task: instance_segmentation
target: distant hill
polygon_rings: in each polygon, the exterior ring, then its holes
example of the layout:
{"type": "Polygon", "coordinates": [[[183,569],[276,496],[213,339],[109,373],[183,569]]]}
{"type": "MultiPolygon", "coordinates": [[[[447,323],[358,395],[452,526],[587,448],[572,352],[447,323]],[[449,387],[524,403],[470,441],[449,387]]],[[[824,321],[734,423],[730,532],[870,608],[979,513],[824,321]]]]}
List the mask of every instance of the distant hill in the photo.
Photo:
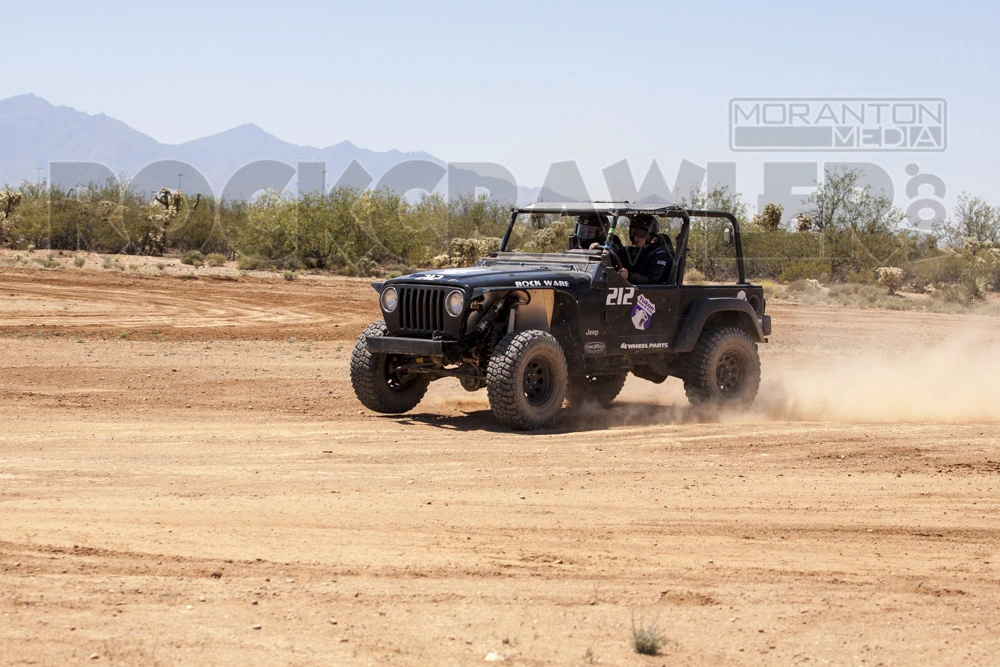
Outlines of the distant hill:
{"type": "Polygon", "coordinates": [[[17,185],[26,180],[35,182],[37,175],[36,167],[44,167],[42,177],[47,174],[49,163],[57,161],[82,161],[103,164],[116,174],[123,172],[133,175],[152,162],[171,159],[185,162],[200,171],[216,194],[220,194],[232,175],[243,166],[258,160],[275,160],[296,168],[299,162],[324,162],[326,187],[333,186],[354,160],[358,163],[347,176],[353,183],[362,176],[358,164],[371,177],[376,180],[394,165],[407,160],[425,160],[443,166],[445,162],[425,152],[375,151],[359,147],[347,141],[324,148],[297,145],[285,142],[253,124],[247,124],[210,136],[175,145],[163,144],[123,123],[104,114],[91,115],[66,106],[55,106],[31,93],[0,100],[0,183],[17,185]]]}

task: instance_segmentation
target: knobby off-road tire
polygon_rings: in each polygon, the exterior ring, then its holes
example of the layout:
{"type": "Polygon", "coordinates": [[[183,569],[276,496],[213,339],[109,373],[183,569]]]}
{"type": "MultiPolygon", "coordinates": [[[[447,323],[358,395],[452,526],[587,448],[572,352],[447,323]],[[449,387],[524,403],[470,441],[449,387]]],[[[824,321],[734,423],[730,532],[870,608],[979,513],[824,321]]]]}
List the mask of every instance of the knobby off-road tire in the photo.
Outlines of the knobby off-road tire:
{"type": "Polygon", "coordinates": [[[566,399],[572,405],[577,406],[589,403],[597,403],[603,406],[608,406],[620,393],[627,379],[627,373],[611,375],[574,377],[570,379],[566,393],[566,399]]]}
{"type": "Polygon", "coordinates": [[[392,414],[404,413],[415,407],[424,396],[430,381],[428,377],[421,375],[402,376],[395,369],[407,357],[398,355],[373,353],[368,349],[367,341],[369,337],[384,336],[387,332],[386,324],[380,320],[369,325],[359,337],[354,347],[351,360],[350,373],[353,388],[358,399],[366,407],[376,412],[392,414]]]}
{"type": "Polygon", "coordinates": [[[761,374],[757,345],[744,330],[734,327],[721,327],[704,330],[695,347],[683,364],[683,375],[685,392],[692,405],[716,405],[722,407],[746,407],[753,403],[759,387],[761,374]]]}
{"type": "Polygon", "coordinates": [[[531,430],[543,428],[553,421],[562,405],[567,387],[567,366],[562,348],[554,337],[545,332],[536,330],[507,333],[496,347],[488,363],[486,380],[488,397],[493,414],[502,423],[516,430],[531,430]]]}

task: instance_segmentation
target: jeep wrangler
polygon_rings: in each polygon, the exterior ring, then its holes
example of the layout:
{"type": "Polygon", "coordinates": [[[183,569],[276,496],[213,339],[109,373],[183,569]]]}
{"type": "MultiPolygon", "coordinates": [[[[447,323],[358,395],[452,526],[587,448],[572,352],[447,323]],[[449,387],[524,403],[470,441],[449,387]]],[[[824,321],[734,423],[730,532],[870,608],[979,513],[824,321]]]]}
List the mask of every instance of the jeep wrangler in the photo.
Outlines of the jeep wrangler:
{"type": "Polygon", "coordinates": [[[374,284],[384,318],[369,325],[356,341],[351,360],[351,382],[361,404],[378,413],[403,414],[418,405],[432,380],[454,376],[468,392],[486,388],[492,412],[501,423],[518,430],[540,429],[552,423],[565,401],[609,405],[622,389],[628,373],[658,384],[673,376],[682,380],[689,402],[713,406],[750,406],[761,382],[757,343],[766,341],[771,329],[762,287],[746,282],[739,223],[730,212],[690,210],[678,205],[613,203],[540,203],[514,209],[498,251],[466,268],[425,271],[374,284]],[[622,258],[612,245],[617,221],[644,214],[681,221],[671,262],[659,284],[635,285],[621,277],[622,258]],[[609,228],[604,247],[575,249],[562,253],[525,253],[506,250],[519,215],[591,216],[604,216],[609,228]],[[736,284],[684,285],[684,275],[692,218],[724,218],[723,244],[735,253],[736,284]]]}

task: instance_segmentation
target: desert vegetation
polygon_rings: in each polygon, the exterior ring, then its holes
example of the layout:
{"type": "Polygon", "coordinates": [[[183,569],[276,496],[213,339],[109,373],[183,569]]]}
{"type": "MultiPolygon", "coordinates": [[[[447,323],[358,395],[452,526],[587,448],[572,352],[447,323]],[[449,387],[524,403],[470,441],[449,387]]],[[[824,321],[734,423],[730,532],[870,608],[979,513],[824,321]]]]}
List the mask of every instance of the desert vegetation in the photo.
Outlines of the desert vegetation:
{"type": "MultiPolygon", "coordinates": [[[[368,191],[346,188],[296,198],[281,192],[266,192],[250,202],[226,201],[164,189],[149,200],[116,181],[67,191],[27,182],[16,188],[0,189],[0,244],[13,249],[102,253],[110,255],[179,255],[185,264],[217,266],[233,258],[240,270],[325,271],[354,276],[395,276],[420,268],[464,265],[496,249],[509,221],[509,206],[482,196],[448,200],[435,193],[414,201],[387,190],[368,191]]],[[[728,210],[740,221],[747,272],[753,279],[789,285],[808,280],[830,287],[844,284],[869,286],[891,297],[900,292],[934,294],[949,303],[974,304],[1000,289],[1000,207],[967,193],[961,195],[950,217],[930,232],[914,230],[888,198],[859,186],[860,173],[848,170],[827,175],[802,211],[790,212],[770,203],[752,217],[741,195],[724,190],[695,191],[683,200],[689,207],[728,210]]],[[[689,244],[688,280],[729,281],[736,276],[732,249],[723,246],[722,221],[696,219],[689,244]]],[[[539,252],[564,250],[574,221],[554,216],[525,216],[515,225],[510,248],[539,252]]],[[[668,233],[677,234],[679,219],[663,221],[668,233]]],[[[809,294],[798,288],[790,293],[809,294]]]]}

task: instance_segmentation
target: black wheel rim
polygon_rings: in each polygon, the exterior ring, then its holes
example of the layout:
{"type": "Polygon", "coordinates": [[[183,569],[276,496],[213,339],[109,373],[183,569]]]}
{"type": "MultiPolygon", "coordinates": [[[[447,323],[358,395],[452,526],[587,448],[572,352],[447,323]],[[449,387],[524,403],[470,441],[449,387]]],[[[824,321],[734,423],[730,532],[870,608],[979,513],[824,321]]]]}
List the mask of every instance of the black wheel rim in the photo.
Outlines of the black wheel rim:
{"type": "Polygon", "coordinates": [[[553,371],[551,364],[545,359],[532,359],[525,366],[523,377],[523,392],[529,404],[536,406],[544,405],[552,395],[553,371]]]}
{"type": "Polygon", "coordinates": [[[739,355],[732,353],[725,353],[720,358],[716,367],[716,382],[719,389],[724,396],[729,396],[737,394],[741,391],[746,372],[745,365],[742,359],[739,355]]]}

